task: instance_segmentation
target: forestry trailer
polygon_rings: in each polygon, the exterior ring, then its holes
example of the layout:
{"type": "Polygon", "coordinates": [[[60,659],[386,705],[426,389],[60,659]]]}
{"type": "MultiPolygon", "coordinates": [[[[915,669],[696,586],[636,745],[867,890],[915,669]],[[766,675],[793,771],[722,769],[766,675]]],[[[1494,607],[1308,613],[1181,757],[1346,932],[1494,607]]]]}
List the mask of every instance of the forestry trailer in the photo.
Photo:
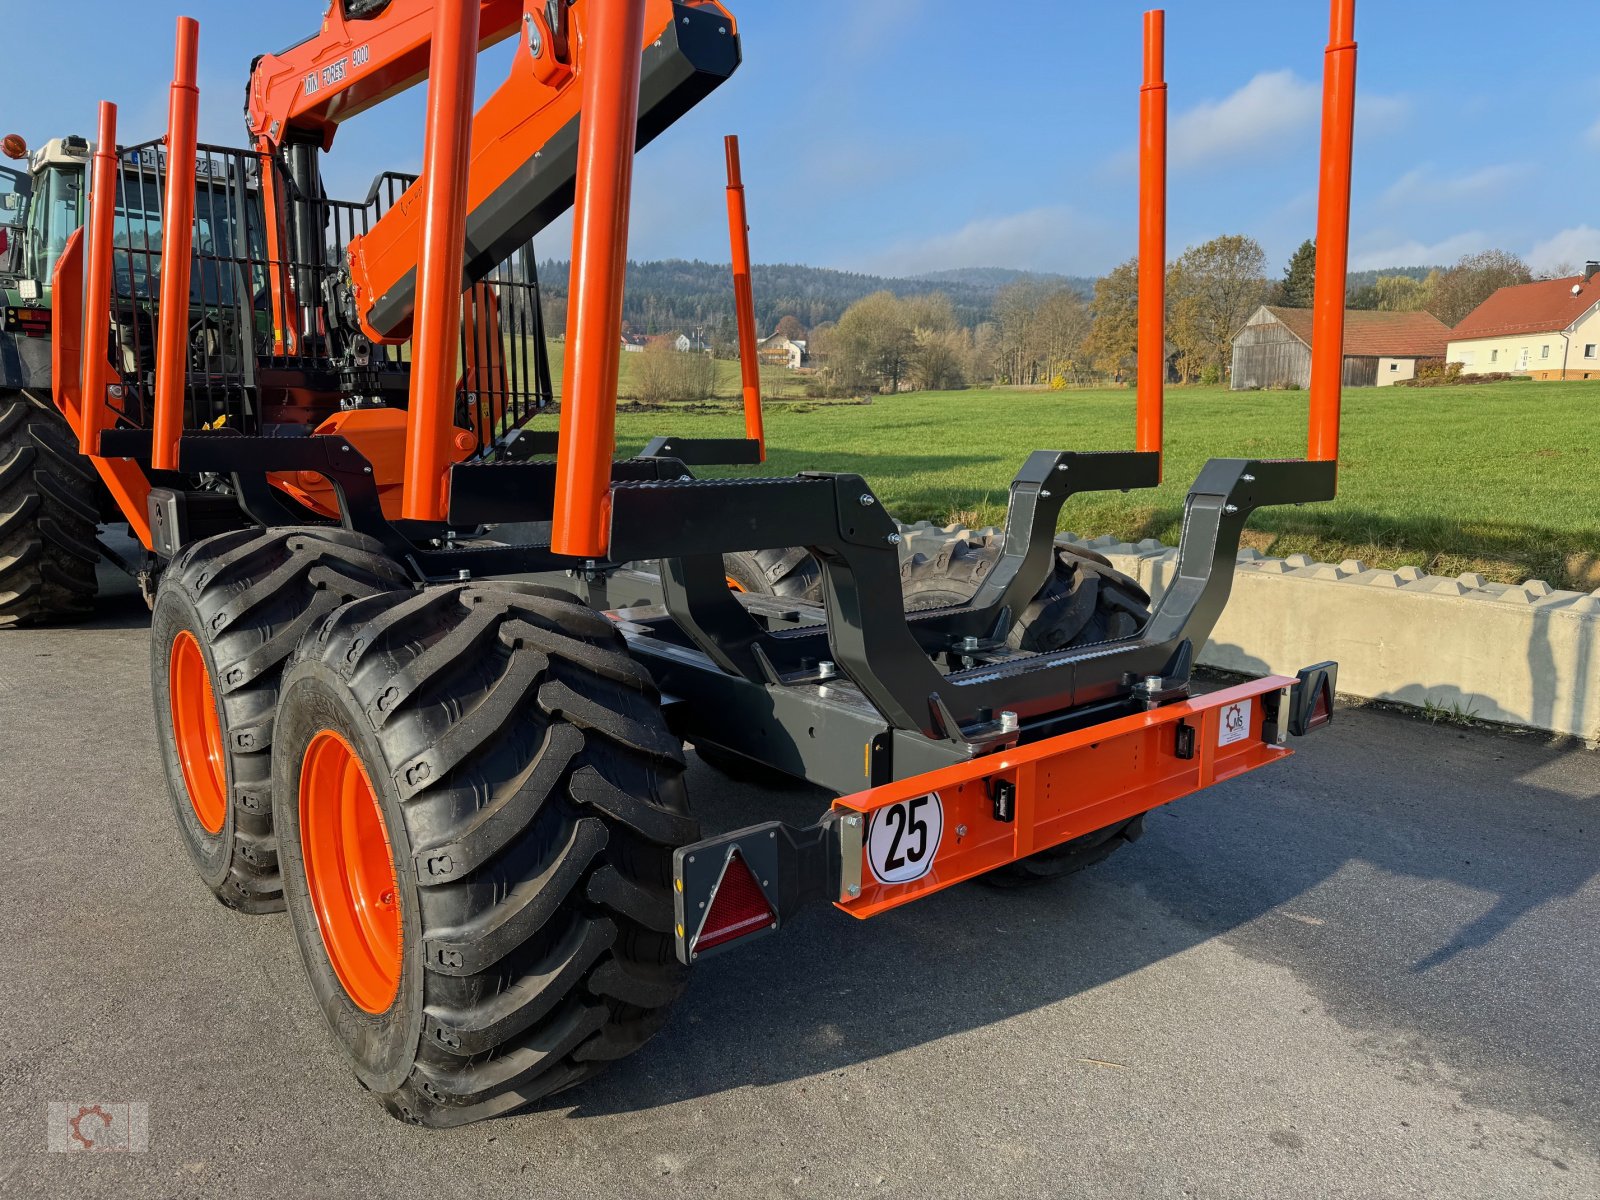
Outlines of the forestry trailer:
{"type": "MultiPolygon", "coordinates": [[[[719,0],[331,0],[320,32],[251,69],[245,149],[197,145],[197,23],[182,19],[165,137],[119,148],[114,106],[102,104],[82,226],[65,239],[50,276],[51,413],[136,541],[151,602],[155,727],[181,833],[204,885],[237,910],[288,910],[317,1003],[360,1080],[399,1118],[443,1126],[508,1112],[573,1084],[637,1048],[661,1026],[695,962],[781,929],[805,905],[826,902],[863,919],[973,878],[1020,882],[1086,866],[1137,835],[1145,811],[1289,756],[1288,742],[1331,716],[1333,664],[1200,692],[1191,669],[1228,597],[1242,528],[1257,507],[1331,499],[1335,486],[1354,83],[1353,0],[1334,0],[1326,88],[1311,439],[1304,461],[1211,460],[1188,493],[1179,560],[1158,605],[1106,562],[1054,544],[1064,508],[1077,493],[1155,486],[1160,477],[1166,112],[1162,13],[1146,16],[1141,239],[1142,364],[1134,451],[1036,450],[1013,479],[1004,533],[900,560],[905,536],[862,476],[836,472],[696,478],[695,468],[764,460],[744,197],[732,138],[727,193],[742,351],[746,438],[659,437],[632,459],[614,455],[620,324],[634,153],[715,90],[741,63],[738,26],[719,0]],[[344,121],[427,79],[423,173],[381,176],[364,201],[330,199],[320,166],[344,121]],[[718,770],[808,780],[838,797],[806,827],[768,820],[703,837],[685,791],[685,741],[718,770]],[[575,212],[564,378],[557,422],[530,239],[570,206],[575,212]],[[479,51],[515,38],[511,76],[473,112],[479,51]],[[809,576],[803,588],[743,587],[727,556],[762,555],[759,583],[809,576]]],[[[42,537],[49,494],[20,519],[42,537]]]]}

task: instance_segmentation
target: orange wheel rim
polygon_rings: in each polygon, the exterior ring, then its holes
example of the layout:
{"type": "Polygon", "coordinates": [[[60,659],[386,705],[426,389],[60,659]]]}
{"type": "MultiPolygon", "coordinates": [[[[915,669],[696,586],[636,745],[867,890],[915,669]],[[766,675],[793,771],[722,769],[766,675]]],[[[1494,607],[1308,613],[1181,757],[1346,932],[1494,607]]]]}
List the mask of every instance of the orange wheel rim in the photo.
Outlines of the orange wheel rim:
{"type": "Polygon", "coordinates": [[[391,1008],[398,991],[402,962],[402,934],[398,884],[387,830],[375,791],[356,751],[342,735],[325,729],[312,738],[303,760],[299,791],[300,836],[310,899],[329,961],[350,999],[362,1010],[376,1014],[391,1008]]]}
{"type": "Polygon", "coordinates": [[[731,576],[725,576],[726,583],[730,590],[737,593],[745,593],[747,590],[740,582],[731,576]]]}
{"type": "Polygon", "coordinates": [[[221,720],[203,653],[194,635],[185,629],[174,638],[169,661],[169,701],[176,749],[187,794],[197,820],[208,833],[215,835],[223,829],[227,810],[226,770],[221,720]]]}

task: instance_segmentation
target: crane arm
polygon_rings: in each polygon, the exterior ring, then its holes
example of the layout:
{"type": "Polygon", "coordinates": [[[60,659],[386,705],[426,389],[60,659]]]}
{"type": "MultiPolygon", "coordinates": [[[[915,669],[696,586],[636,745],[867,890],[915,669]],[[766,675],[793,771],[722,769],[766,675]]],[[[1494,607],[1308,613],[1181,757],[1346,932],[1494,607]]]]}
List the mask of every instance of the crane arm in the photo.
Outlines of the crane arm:
{"type": "MultiPolygon", "coordinates": [[[[481,0],[480,50],[514,35],[519,39],[509,77],[478,111],[473,122],[463,292],[571,206],[575,183],[586,21],[595,0],[481,0]]],[[[282,53],[258,60],[251,78],[249,116],[252,133],[266,150],[311,141],[324,150],[331,145],[338,124],[426,78],[436,0],[394,0],[360,18],[349,14],[350,0],[333,0],[322,33],[282,53]]],[[[649,0],[643,41],[637,144],[642,147],[691,109],[738,68],[740,51],[735,21],[718,0],[649,0]]],[[[345,317],[376,342],[399,343],[410,335],[421,246],[423,180],[418,183],[348,247],[349,286],[345,317]]]]}

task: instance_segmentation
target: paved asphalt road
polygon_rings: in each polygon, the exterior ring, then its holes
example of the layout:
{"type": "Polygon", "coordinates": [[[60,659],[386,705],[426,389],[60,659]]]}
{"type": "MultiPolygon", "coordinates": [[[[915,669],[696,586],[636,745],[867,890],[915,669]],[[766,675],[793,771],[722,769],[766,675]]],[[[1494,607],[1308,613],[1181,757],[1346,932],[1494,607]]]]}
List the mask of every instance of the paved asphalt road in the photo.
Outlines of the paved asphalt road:
{"type": "MultiPolygon", "coordinates": [[[[704,964],[667,1030],[640,1054],[543,1111],[462,1130],[435,1133],[396,1124],[353,1083],[314,1010],[284,916],[242,917],[214,904],[191,876],[173,830],[150,730],[145,613],[124,598],[90,630],[0,635],[0,806],[9,848],[0,863],[0,1194],[7,1196],[727,1196],[1600,1197],[1600,756],[1527,738],[1461,732],[1382,713],[1347,710],[1293,760],[1157,812],[1143,841],[1083,877],[1019,894],[965,886],[863,925],[826,909],[746,951],[704,964]],[[46,1154],[48,1102],[147,1101],[150,1152],[127,1156],[46,1154]]],[[[697,766],[690,787],[708,828],[742,823],[763,799],[697,766]]],[[[821,802],[802,791],[777,797],[778,810],[800,818],[821,802]]]]}

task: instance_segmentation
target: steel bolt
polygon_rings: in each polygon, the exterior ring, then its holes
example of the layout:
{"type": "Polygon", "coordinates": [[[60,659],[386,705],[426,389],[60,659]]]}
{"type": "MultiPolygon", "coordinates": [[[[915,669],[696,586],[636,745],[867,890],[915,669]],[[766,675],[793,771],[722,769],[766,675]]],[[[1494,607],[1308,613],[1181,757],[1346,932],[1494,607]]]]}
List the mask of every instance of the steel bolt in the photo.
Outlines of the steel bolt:
{"type": "Polygon", "coordinates": [[[1230,514],[1236,514],[1239,510],[1237,506],[1233,504],[1227,504],[1225,507],[1225,513],[1230,514]]]}
{"type": "Polygon", "coordinates": [[[960,638],[957,647],[960,651],[969,652],[978,650],[980,646],[980,639],[975,636],[968,635],[960,638]]]}
{"type": "Polygon", "coordinates": [[[852,884],[847,887],[847,894],[853,897],[859,896],[861,892],[860,886],[856,884],[852,884]]]}
{"type": "Polygon", "coordinates": [[[1256,478],[1253,474],[1242,474],[1241,479],[1245,482],[1255,482],[1256,478]]]}
{"type": "Polygon", "coordinates": [[[1052,493],[1047,490],[1041,490],[1040,495],[1041,498],[1046,499],[1051,498],[1052,493]]]}
{"type": "Polygon", "coordinates": [[[886,539],[888,544],[896,546],[900,545],[903,541],[902,535],[897,532],[888,535],[886,539]]]}
{"type": "Polygon", "coordinates": [[[1065,472],[1069,470],[1069,465],[1064,462],[1058,464],[1056,468],[1057,472],[1065,472]]]}
{"type": "Polygon", "coordinates": [[[1007,733],[1017,732],[1020,727],[1020,720],[1016,711],[1004,710],[999,713],[999,726],[1001,731],[1007,733]]]}
{"type": "Polygon", "coordinates": [[[958,825],[956,830],[958,837],[964,838],[968,832],[968,827],[964,824],[958,825]]]}
{"type": "Polygon", "coordinates": [[[875,498],[871,493],[863,493],[859,498],[859,502],[862,507],[871,507],[876,503],[875,498]]]}
{"type": "Polygon", "coordinates": [[[818,679],[831,679],[836,677],[838,673],[836,663],[825,660],[818,663],[816,670],[818,679]]]}
{"type": "Polygon", "coordinates": [[[471,580],[472,576],[470,570],[463,569],[458,571],[458,581],[463,582],[467,582],[471,580]]]}

